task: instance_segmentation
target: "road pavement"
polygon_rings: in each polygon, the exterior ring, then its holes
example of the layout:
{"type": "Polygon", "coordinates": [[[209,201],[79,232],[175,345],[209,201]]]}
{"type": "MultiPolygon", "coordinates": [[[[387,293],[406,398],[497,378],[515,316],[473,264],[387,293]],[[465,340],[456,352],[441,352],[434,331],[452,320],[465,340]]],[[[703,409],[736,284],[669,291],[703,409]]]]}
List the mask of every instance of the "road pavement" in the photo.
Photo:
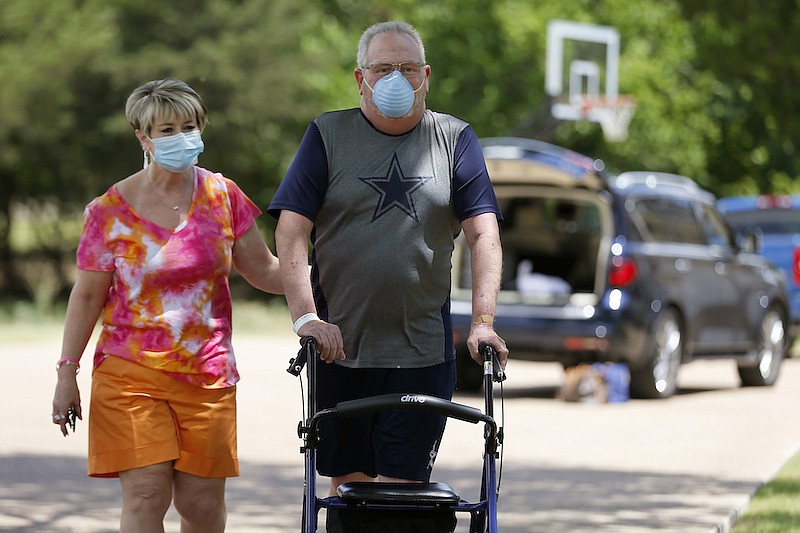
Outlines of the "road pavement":
{"type": "MultiPolygon", "coordinates": [[[[696,533],[724,532],[752,495],[800,447],[800,426],[795,421],[800,398],[800,359],[786,361],[777,385],[771,388],[739,388],[735,364],[729,361],[699,361],[681,367],[679,395],[665,401],[631,401],[619,404],[567,403],[554,398],[563,377],[559,366],[511,361],[503,393],[505,440],[498,520],[503,533],[665,532],[696,533]]],[[[59,341],[45,338],[38,342],[0,344],[0,357],[6,377],[0,400],[0,531],[105,533],[117,530],[120,506],[118,481],[86,478],[86,423],[79,421],[76,434],[64,439],[49,419],[59,341]]],[[[240,477],[228,481],[229,533],[297,532],[299,527],[303,469],[296,428],[302,416],[300,382],[285,371],[289,359],[300,347],[292,336],[240,335],[234,339],[242,379],[238,389],[240,477]]],[[[468,499],[476,498],[480,479],[481,427],[451,420],[441,447],[433,479],[449,483],[468,499]]],[[[90,375],[88,365],[78,377],[85,406],[88,402],[90,375]]],[[[483,396],[456,394],[456,401],[480,407],[483,396]]],[[[172,509],[168,514],[166,532],[179,532],[178,519],[172,509]]],[[[467,518],[460,518],[458,531],[466,531],[467,518]]]]}

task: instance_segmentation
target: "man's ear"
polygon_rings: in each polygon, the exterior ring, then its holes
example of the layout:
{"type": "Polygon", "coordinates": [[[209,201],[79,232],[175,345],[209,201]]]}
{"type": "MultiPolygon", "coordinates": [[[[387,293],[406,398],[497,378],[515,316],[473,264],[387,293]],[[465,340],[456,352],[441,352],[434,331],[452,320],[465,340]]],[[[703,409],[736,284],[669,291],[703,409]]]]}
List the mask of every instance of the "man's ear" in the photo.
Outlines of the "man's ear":
{"type": "Polygon", "coordinates": [[[363,73],[361,69],[360,68],[356,68],[355,70],[354,68],[354,76],[356,81],[359,94],[363,95],[362,87],[363,81],[363,73]]]}

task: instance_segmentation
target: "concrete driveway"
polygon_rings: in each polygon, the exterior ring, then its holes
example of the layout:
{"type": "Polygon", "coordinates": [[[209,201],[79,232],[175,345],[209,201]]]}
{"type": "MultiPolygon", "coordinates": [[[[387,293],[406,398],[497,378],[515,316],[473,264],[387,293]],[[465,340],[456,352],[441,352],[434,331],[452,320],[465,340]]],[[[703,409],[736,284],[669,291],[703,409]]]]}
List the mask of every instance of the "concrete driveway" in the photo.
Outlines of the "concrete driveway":
{"type": "MultiPolygon", "coordinates": [[[[800,426],[796,422],[796,410],[800,402],[800,359],[787,360],[774,388],[739,388],[734,362],[695,362],[681,368],[679,395],[667,401],[632,401],[622,404],[570,404],[553,398],[563,377],[558,366],[511,361],[504,390],[506,438],[498,519],[503,532],[581,533],[603,531],[618,533],[656,531],[682,533],[724,531],[761,483],[769,479],[800,444],[800,426]]],[[[119,513],[118,481],[89,479],[85,474],[86,425],[79,421],[77,433],[64,439],[49,420],[59,340],[44,340],[36,343],[0,344],[0,357],[6,375],[0,398],[3,411],[0,421],[0,531],[98,533],[116,531],[119,513]]],[[[289,359],[299,348],[296,337],[236,336],[235,341],[242,380],[239,386],[239,447],[242,476],[228,482],[229,532],[298,532],[302,489],[302,462],[296,428],[302,415],[299,382],[285,371],[289,359]]],[[[434,479],[449,483],[469,500],[476,496],[480,479],[481,428],[452,420],[442,445],[434,479]]],[[[88,403],[90,373],[87,367],[79,377],[84,404],[88,403]]],[[[482,396],[457,394],[456,401],[481,407],[482,396]]],[[[177,516],[170,510],[166,531],[179,531],[177,516]]],[[[466,531],[466,518],[461,519],[458,531],[466,531]]]]}

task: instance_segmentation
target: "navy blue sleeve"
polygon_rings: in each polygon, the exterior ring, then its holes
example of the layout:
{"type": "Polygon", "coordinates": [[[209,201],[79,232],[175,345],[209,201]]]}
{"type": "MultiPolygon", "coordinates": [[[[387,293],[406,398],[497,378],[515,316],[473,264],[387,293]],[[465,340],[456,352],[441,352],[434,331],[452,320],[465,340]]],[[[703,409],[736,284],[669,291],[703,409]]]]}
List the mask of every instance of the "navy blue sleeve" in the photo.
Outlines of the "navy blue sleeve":
{"type": "Polygon", "coordinates": [[[300,214],[312,221],[315,220],[323,201],[328,184],[328,168],[327,159],[321,135],[315,123],[311,122],[306,130],[294,159],[286,173],[266,211],[277,220],[282,210],[289,210],[300,214]]]}
{"type": "Polygon", "coordinates": [[[471,126],[467,126],[460,135],[455,148],[455,165],[453,183],[455,211],[460,221],[488,212],[495,213],[499,221],[503,219],[488,173],[480,144],[471,126]]]}

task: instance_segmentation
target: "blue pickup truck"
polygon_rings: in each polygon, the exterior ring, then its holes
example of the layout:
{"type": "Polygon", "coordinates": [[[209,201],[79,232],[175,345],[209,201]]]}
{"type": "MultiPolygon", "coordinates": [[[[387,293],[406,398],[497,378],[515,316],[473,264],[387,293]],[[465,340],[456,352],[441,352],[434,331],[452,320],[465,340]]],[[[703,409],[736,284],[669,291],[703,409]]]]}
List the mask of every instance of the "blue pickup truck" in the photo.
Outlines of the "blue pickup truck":
{"type": "Polygon", "coordinates": [[[795,331],[800,329],[800,195],[753,195],[749,196],[733,196],[720,198],[717,202],[718,209],[730,225],[736,235],[756,234],[758,245],[757,252],[783,271],[786,278],[790,304],[791,322],[795,331]]]}

